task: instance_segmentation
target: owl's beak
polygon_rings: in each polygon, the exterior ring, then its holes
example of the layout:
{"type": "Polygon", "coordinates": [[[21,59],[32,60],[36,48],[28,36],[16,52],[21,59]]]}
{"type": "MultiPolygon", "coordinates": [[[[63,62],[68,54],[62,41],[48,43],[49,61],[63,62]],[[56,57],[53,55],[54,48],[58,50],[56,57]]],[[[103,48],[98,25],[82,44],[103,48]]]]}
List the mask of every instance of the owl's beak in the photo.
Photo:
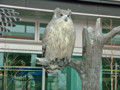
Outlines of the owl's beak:
{"type": "Polygon", "coordinates": [[[68,20],[68,18],[65,18],[66,23],[68,20]]]}

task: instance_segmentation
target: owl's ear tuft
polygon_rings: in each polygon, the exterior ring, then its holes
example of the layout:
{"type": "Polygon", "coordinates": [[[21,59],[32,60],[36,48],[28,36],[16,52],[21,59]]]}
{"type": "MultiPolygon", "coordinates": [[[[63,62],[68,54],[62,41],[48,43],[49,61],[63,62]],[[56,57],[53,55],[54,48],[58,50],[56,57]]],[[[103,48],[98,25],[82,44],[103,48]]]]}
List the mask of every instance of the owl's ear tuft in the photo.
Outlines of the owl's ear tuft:
{"type": "Polygon", "coordinates": [[[70,16],[72,12],[70,9],[69,9],[68,10],[70,16]]]}
{"type": "Polygon", "coordinates": [[[72,11],[69,9],[68,10],[71,14],[72,11]]]}
{"type": "Polygon", "coordinates": [[[60,8],[57,8],[53,11],[55,12],[59,12],[60,10],[60,8]]]}

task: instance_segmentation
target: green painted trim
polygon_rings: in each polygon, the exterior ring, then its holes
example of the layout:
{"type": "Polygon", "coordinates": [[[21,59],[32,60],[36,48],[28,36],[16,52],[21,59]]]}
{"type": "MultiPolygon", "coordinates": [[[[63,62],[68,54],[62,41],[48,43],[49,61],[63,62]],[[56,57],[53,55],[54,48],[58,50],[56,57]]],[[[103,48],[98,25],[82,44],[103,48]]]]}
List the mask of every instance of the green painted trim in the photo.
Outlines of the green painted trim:
{"type": "Polygon", "coordinates": [[[36,64],[36,59],[37,55],[35,54],[31,54],[31,66],[35,66],[36,64]]]}
{"type": "Polygon", "coordinates": [[[4,60],[4,53],[0,53],[0,66],[3,66],[4,60]]]}
{"type": "MultiPolygon", "coordinates": [[[[115,70],[105,69],[101,70],[104,71],[117,71],[115,70]]],[[[120,70],[116,70],[118,71],[120,71],[120,70]]]]}
{"type": "Polygon", "coordinates": [[[66,74],[67,81],[67,85],[66,83],[67,87],[66,85],[67,89],[67,90],[71,90],[71,85],[72,87],[71,80],[71,68],[67,66],[67,76],[66,74]]]}
{"type": "Polygon", "coordinates": [[[47,23],[40,23],[40,27],[46,27],[47,25],[47,23]]]}
{"type": "MultiPolygon", "coordinates": [[[[71,79],[71,84],[70,82],[71,88],[66,90],[82,90],[81,87],[81,80],[76,70],[75,70],[71,68],[70,67],[71,73],[70,72],[71,76],[71,77],[68,78],[71,79]]],[[[71,57],[78,60],[82,60],[82,56],[73,56],[71,57]]]]}
{"type": "Polygon", "coordinates": [[[17,25],[30,26],[35,26],[35,23],[33,22],[19,21],[16,21],[15,24],[17,25]]]}
{"type": "Polygon", "coordinates": [[[1,32],[0,30],[0,34],[1,33],[4,35],[14,36],[18,36],[21,37],[19,36],[24,37],[34,37],[34,33],[30,33],[20,32],[1,32]]]}
{"type": "Polygon", "coordinates": [[[43,70],[20,70],[16,69],[18,70],[13,69],[15,70],[11,69],[7,69],[3,70],[3,69],[0,71],[18,71],[16,72],[23,71],[39,71],[37,72],[41,71],[43,70]]]}
{"type": "Polygon", "coordinates": [[[101,61],[100,72],[100,90],[102,90],[102,59],[101,61]]]}
{"type": "Polygon", "coordinates": [[[77,83],[77,79],[76,75],[77,75],[75,70],[73,69],[71,69],[71,90],[77,90],[77,85],[76,87],[77,83]]]}
{"type": "Polygon", "coordinates": [[[42,67],[37,67],[25,66],[0,66],[0,68],[37,68],[35,69],[39,68],[37,69],[42,69],[42,67]]]}

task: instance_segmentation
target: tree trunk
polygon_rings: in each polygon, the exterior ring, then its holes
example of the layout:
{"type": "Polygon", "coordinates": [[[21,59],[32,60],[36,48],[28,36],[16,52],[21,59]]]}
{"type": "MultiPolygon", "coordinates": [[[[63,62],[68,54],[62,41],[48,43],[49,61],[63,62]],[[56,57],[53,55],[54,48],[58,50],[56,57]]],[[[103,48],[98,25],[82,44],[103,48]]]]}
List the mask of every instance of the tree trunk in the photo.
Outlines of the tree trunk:
{"type": "Polygon", "coordinates": [[[96,51],[96,52],[91,50],[91,55],[89,56],[82,57],[85,59],[91,60],[89,61],[86,60],[84,64],[84,68],[85,72],[84,70],[84,76],[83,74],[81,80],[82,78],[82,90],[99,90],[100,86],[99,88],[100,82],[99,84],[100,80],[99,82],[100,78],[99,79],[100,74],[100,71],[101,57],[100,58],[101,54],[96,51]],[[95,54],[97,55],[94,55],[95,54]],[[91,56],[92,55],[94,56],[91,56]],[[94,61],[96,62],[93,62],[94,61]]]}
{"type": "Polygon", "coordinates": [[[85,78],[83,79],[82,80],[82,90],[100,90],[100,86],[99,83],[100,85],[99,80],[99,70],[100,72],[99,68],[97,69],[93,69],[95,68],[91,69],[87,69],[89,70],[87,73],[85,78]]]}
{"type": "Polygon", "coordinates": [[[100,22],[100,20],[98,20],[96,24],[96,28],[94,30],[91,28],[84,28],[83,31],[83,64],[84,72],[82,76],[82,90],[98,90],[100,89],[99,84],[100,80],[99,82],[100,71],[101,59],[102,54],[103,42],[102,43],[103,38],[101,38],[102,36],[102,32],[100,22]]]}
{"type": "Polygon", "coordinates": [[[82,78],[82,90],[99,90],[100,86],[99,88],[99,84],[100,80],[99,82],[100,77],[99,79],[100,73],[100,69],[101,59],[102,51],[97,48],[97,49],[90,48],[92,49],[88,51],[85,52],[88,52],[84,57],[83,55],[83,58],[84,62],[83,60],[84,68],[84,75],[83,73],[81,80],[82,78]],[[89,56],[88,54],[89,53],[89,56]]]}

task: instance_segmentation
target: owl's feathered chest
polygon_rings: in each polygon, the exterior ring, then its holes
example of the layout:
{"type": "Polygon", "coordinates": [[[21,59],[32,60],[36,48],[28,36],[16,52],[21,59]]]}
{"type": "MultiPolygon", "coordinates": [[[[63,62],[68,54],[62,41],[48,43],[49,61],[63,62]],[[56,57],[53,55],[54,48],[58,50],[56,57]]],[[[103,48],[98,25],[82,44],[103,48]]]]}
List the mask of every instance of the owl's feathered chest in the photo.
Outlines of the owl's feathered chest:
{"type": "Polygon", "coordinates": [[[72,22],[68,22],[57,20],[59,21],[55,20],[57,21],[54,23],[55,24],[50,27],[50,32],[56,34],[58,36],[59,34],[60,38],[62,36],[66,37],[65,36],[71,35],[71,34],[73,31],[73,23],[72,22]]]}
{"type": "Polygon", "coordinates": [[[72,32],[73,28],[74,27],[70,28],[72,27],[70,26],[74,26],[70,24],[72,24],[73,23],[59,22],[59,21],[55,24],[53,25],[55,26],[51,26],[50,29],[51,29],[50,33],[50,37],[55,40],[55,41],[58,40],[60,41],[57,41],[59,44],[64,42],[64,44],[67,44],[68,43],[68,39],[70,39],[71,35],[73,31],[72,32]],[[52,37],[53,37],[54,38],[52,38],[52,37]]]}
{"type": "Polygon", "coordinates": [[[73,30],[73,23],[68,22],[68,23],[60,21],[57,22],[53,25],[49,27],[50,29],[48,34],[47,37],[48,41],[47,39],[46,54],[45,56],[49,58],[51,60],[55,59],[56,58],[61,59],[65,57],[67,58],[71,57],[71,56],[73,45],[70,44],[72,44],[71,40],[71,36],[73,32],[74,28],[73,30]]]}

